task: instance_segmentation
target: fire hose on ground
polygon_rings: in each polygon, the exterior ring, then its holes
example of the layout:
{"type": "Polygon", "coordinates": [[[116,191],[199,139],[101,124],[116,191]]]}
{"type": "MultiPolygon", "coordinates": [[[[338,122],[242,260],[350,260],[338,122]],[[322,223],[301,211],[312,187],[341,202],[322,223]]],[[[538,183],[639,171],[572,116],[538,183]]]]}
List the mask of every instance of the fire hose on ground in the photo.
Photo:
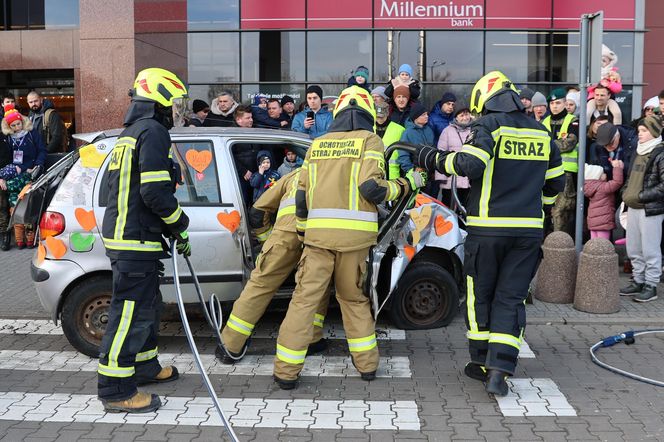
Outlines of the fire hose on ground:
{"type": "MultiPolygon", "coordinates": [[[[186,313],[180,285],[179,273],[177,263],[177,253],[175,247],[175,241],[171,241],[171,250],[173,269],[173,276],[177,302],[184,330],[195,361],[204,383],[226,431],[231,440],[235,442],[239,441],[229,421],[222,410],[220,402],[204,367],[190,328],[186,313]]],[[[220,302],[216,296],[212,294],[209,301],[209,306],[205,303],[200,285],[197,276],[189,258],[185,256],[185,260],[189,269],[193,282],[207,322],[214,331],[219,344],[221,344],[221,336],[219,331],[221,327],[222,319],[222,312],[220,302]]]]}
{"type": "Polygon", "coordinates": [[[639,381],[664,388],[664,381],[661,381],[645,377],[613,366],[598,359],[595,352],[600,348],[606,348],[611,347],[623,341],[627,345],[635,344],[635,337],[649,334],[664,333],[664,329],[654,329],[650,330],[634,330],[626,331],[620,334],[608,337],[601,340],[595,344],[590,349],[590,353],[592,361],[599,366],[617,374],[639,381]]]}

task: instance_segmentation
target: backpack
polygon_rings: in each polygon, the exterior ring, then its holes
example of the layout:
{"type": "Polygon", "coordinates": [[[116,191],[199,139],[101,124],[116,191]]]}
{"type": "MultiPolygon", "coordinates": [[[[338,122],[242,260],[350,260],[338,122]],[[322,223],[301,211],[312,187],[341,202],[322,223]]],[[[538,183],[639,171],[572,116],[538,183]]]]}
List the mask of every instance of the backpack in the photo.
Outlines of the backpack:
{"type": "MultiPolygon", "coordinates": [[[[45,134],[45,141],[46,145],[50,144],[51,140],[51,135],[49,129],[49,122],[51,114],[56,110],[54,109],[50,108],[45,111],[43,119],[43,130],[45,134]]],[[[59,148],[58,152],[67,152],[69,144],[68,133],[64,124],[64,120],[60,119],[60,124],[62,128],[62,137],[60,149],[59,148]]]]}

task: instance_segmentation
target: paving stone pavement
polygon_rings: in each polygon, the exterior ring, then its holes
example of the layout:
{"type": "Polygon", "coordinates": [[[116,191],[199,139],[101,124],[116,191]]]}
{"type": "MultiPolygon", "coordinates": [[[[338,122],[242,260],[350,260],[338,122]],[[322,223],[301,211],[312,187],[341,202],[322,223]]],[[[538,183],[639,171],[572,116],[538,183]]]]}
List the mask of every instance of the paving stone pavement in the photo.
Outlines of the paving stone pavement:
{"type": "MultiPolygon", "coordinates": [[[[310,359],[313,367],[293,392],[277,389],[269,376],[270,357],[274,354],[273,336],[283,313],[269,313],[257,332],[261,335],[252,341],[249,358],[232,371],[213,362],[214,342],[207,333],[199,333],[197,341],[211,372],[210,377],[242,441],[374,441],[521,440],[525,441],[588,440],[628,441],[664,440],[664,390],[607,372],[591,362],[587,349],[600,339],[626,330],[661,326],[664,322],[663,299],[642,306],[623,298],[623,309],[616,315],[587,315],[567,307],[536,302],[528,307],[529,323],[516,376],[510,380],[510,395],[498,400],[488,396],[480,383],[461,374],[468,357],[463,322],[460,316],[446,329],[399,332],[386,323],[380,323],[386,334],[378,342],[387,375],[369,383],[361,381],[347,360],[338,310],[331,313],[328,334],[331,344],[325,355],[310,359]]],[[[96,376],[92,359],[76,354],[58,328],[43,322],[13,320],[17,318],[45,318],[30,282],[28,266],[31,251],[0,253],[5,272],[0,290],[3,308],[0,314],[0,440],[13,441],[137,440],[202,441],[225,440],[205,388],[191,366],[188,348],[177,323],[166,323],[159,351],[178,361],[184,373],[178,382],[150,387],[167,402],[161,411],[142,416],[106,415],[96,399],[96,376]]],[[[598,352],[603,361],[648,377],[662,378],[664,343],[662,335],[647,335],[630,346],[620,344],[598,352]]]]}

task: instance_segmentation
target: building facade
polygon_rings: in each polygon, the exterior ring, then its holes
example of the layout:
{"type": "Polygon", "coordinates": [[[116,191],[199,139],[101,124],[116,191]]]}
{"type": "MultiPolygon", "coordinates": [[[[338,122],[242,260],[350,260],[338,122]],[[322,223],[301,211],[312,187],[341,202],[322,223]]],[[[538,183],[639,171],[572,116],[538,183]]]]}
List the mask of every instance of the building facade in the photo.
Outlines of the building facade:
{"type": "Polygon", "coordinates": [[[579,80],[579,21],[581,14],[604,10],[604,42],[618,57],[616,66],[622,78],[623,90],[616,98],[627,118],[639,115],[643,101],[663,89],[664,52],[646,49],[657,45],[649,39],[661,35],[664,10],[659,0],[627,0],[612,2],[597,0],[334,0],[118,0],[113,2],[64,0],[28,1],[3,0],[0,21],[0,89],[8,89],[23,97],[32,87],[66,106],[78,131],[90,131],[120,125],[128,100],[127,91],[137,70],[153,65],[173,70],[190,84],[190,96],[210,102],[222,90],[229,89],[245,103],[259,91],[273,96],[292,95],[299,104],[308,84],[320,84],[326,96],[338,95],[357,66],[369,67],[371,85],[384,85],[402,63],[409,63],[423,84],[422,100],[430,107],[446,91],[454,91],[462,102],[466,101],[474,82],[487,71],[500,69],[518,84],[546,93],[555,87],[576,84],[579,80]],[[648,23],[654,27],[654,33],[646,32],[648,23]]]}

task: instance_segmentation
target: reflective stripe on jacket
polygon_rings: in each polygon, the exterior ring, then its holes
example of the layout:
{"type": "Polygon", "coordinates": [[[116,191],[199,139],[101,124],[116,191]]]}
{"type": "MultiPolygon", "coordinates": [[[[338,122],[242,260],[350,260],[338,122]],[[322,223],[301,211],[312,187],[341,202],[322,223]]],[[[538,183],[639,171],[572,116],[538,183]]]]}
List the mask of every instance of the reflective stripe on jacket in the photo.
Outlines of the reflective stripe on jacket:
{"type": "Polygon", "coordinates": [[[157,259],[167,256],[163,236],[186,230],[189,220],[180,207],[174,195],[175,167],[169,154],[171,141],[167,130],[159,123],[152,119],[140,119],[129,126],[121,133],[112,152],[107,171],[108,176],[109,196],[102,226],[102,235],[107,255],[115,259],[157,259]]]}
{"type": "Polygon", "coordinates": [[[512,236],[541,236],[543,224],[543,205],[545,199],[552,200],[564,188],[564,173],[558,148],[551,140],[549,134],[541,124],[529,118],[522,112],[515,111],[507,113],[490,113],[473,123],[470,134],[460,152],[450,153],[436,168],[443,173],[466,176],[472,181],[467,205],[468,215],[467,221],[468,231],[478,234],[512,236]]]}
{"type": "Polygon", "coordinates": [[[343,252],[363,249],[376,243],[378,228],[378,221],[376,205],[380,201],[397,199],[405,185],[404,179],[385,181],[385,166],[383,142],[377,134],[364,130],[355,130],[346,132],[331,132],[315,140],[308,151],[299,179],[296,203],[297,230],[304,233],[304,241],[306,245],[343,252]]]}
{"type": "MultiPolygon", "coordinates": [[[[569,152],[562,152],[561,154],[564,171],[569,172],[578,173],[578,144],[569,152]]],[[[561,127],[557,134],[556,138],[561,139],[566,136],[569,132],[570,125],[577,119],[573,114],[567,114],[564,118],[561,127]]],[[[551,124],[551,114],[542,121],[542,123],[550,132],[552,131],[551,124]]]]}

